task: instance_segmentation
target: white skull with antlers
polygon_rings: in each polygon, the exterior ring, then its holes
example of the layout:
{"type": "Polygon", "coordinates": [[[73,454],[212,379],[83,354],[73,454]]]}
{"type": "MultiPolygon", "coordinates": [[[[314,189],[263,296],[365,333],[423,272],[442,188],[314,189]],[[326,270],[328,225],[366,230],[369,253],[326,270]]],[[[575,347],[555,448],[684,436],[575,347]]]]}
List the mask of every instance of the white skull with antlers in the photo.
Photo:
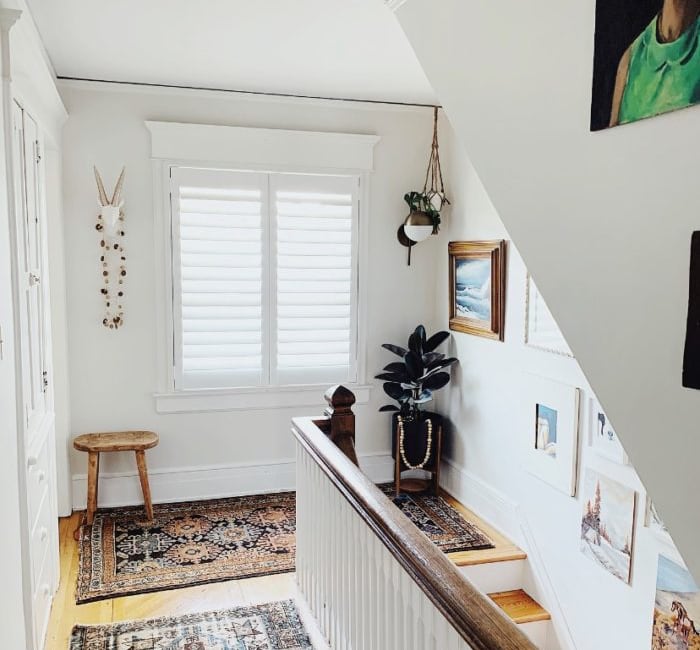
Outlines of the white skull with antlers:
{"type": "Polygon", "coordinates": [[[99,198],[100,214],[103,224],[103,234],[108,237],[115,237],[118,233],[118,223],[123,203],[121,199],[122,188],[125,174],[125,167],[123,167],[116,184],[111,200],[107,196],[102,179],[96,167],[94,167],[94,172],[98,188],[99,198]]]}

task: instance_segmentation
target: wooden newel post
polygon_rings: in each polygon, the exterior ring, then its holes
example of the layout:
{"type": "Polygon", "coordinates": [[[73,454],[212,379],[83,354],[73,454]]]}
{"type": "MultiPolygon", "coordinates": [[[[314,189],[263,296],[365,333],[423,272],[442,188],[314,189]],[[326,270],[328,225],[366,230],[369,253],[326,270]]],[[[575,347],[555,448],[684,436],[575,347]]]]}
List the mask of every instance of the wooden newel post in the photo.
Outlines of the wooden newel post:
{"type": "Polygon", "coordinates": [[[330,387],[324,396],[329,405],[323,413],[330,419],[330,438],[336,445],[355,465],[359,466],[355,448],[355,416],[351,408],[356,400],[355,395],[348,389],[341,385],[330,387]]]}

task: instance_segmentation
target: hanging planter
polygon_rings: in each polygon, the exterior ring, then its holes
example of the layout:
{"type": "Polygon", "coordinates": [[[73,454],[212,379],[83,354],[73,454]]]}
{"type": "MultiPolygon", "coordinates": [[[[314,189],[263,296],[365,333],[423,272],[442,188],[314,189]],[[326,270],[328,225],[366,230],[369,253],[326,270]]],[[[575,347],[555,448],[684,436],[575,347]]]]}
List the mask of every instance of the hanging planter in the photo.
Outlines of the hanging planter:
{"type": "Polygon", "coordinates": [[[410,211],[404,222],[399,228],[397,235],[400,243],[408,248],[408,266],[411,260],[411,249],[414,244],[439,233],[441,221],[441,213],[445,206],[450,204],[445,192],[439,153],[438,126],[438,107],[434,107],[433,138],[426,176],[422,191],[412,191],[404,194],[404,201],[408,204],[410,211]]]}

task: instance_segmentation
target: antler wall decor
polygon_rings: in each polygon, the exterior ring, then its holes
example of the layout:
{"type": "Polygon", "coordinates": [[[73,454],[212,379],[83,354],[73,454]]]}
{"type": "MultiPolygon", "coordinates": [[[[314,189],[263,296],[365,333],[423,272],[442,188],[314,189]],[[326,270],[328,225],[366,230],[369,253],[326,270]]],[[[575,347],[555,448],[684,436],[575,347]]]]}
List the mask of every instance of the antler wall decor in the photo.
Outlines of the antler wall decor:
{"type": "Polygon", "coordinates": [[[126,274],[126,259],[123,246],[124,228],[123,224],[125,216],[122,210],[123,203],[121,196],[125,173],[125,167],[123,167],[118,179],[111,200],[107,196],[102,179],[96,167],[93,167],[98,190],[100,211],[95,228],[101,235],[100,245],[101,249],[100,259],[103,281],[103,285],[100,291],[105,301],[105,312],[102,324],[110,329],[118,329],[124,322],[124,316],[122,303],[124,294],[123,285],[126,274]],[[116,292],[114,282],[116,278],[116,292]]]}

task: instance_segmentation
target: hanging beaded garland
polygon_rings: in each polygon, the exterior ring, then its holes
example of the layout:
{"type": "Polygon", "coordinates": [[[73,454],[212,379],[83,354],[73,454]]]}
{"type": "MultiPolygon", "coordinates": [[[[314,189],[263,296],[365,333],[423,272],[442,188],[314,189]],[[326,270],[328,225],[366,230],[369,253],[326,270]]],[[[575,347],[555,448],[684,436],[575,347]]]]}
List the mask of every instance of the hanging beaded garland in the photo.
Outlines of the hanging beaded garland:
{"type": "Polygon", "coordinates": [[[100,290],[105,302],[105,310],[102,324],[109,329],[115,330],[124,324],[123,298],[124,294],[124,281],[127,274],[126,267],[126,258],[123,245],[125,216],[122,210],[121,193],[124,179],[125,169],[123,168],[117,182],[111,199],[108,198],[99,172],[94,168],[95,176],[98,188],[101,209],[97,218],[96,229],[101,234],[100,245],[101,250],[100,262],[103,284],[100,290]]]}
{"type": "Polygon", "coordinates": [[[422,469],[424,468],[430,459],[432,452],[432,422],[430,419],[426,419],[427,429],[427,442],[425,455],[421,463],[414,465],[409,462],[406,456],[404,441],[405,437],[404,424],[402,417],[398,414],[397,421],[399,437],[399,450],[401,458],[405,466],[411,470],[422,469]]]}
{"type": "Polygon", "coordinates": [[[105,310],[102,324],[110,329],[118,329],[124,322],[123,302],[124,290],[124,280],[126,276],[126,258],[123,245],[123,238],[125,234],[123,227],[124,215],[120,210],[119,221],[119,229],[116,237],[106,237],[102,215],[98,216],[96,228],[103,236],[100,242],[101,252],[100,258],[103,280],[103,286],[100,290],[105,302],[105,310]],[[118,267],[118,273],[113,271],[118,267]],[[116,288],[114,283],[116,278],[116,288]]]}

